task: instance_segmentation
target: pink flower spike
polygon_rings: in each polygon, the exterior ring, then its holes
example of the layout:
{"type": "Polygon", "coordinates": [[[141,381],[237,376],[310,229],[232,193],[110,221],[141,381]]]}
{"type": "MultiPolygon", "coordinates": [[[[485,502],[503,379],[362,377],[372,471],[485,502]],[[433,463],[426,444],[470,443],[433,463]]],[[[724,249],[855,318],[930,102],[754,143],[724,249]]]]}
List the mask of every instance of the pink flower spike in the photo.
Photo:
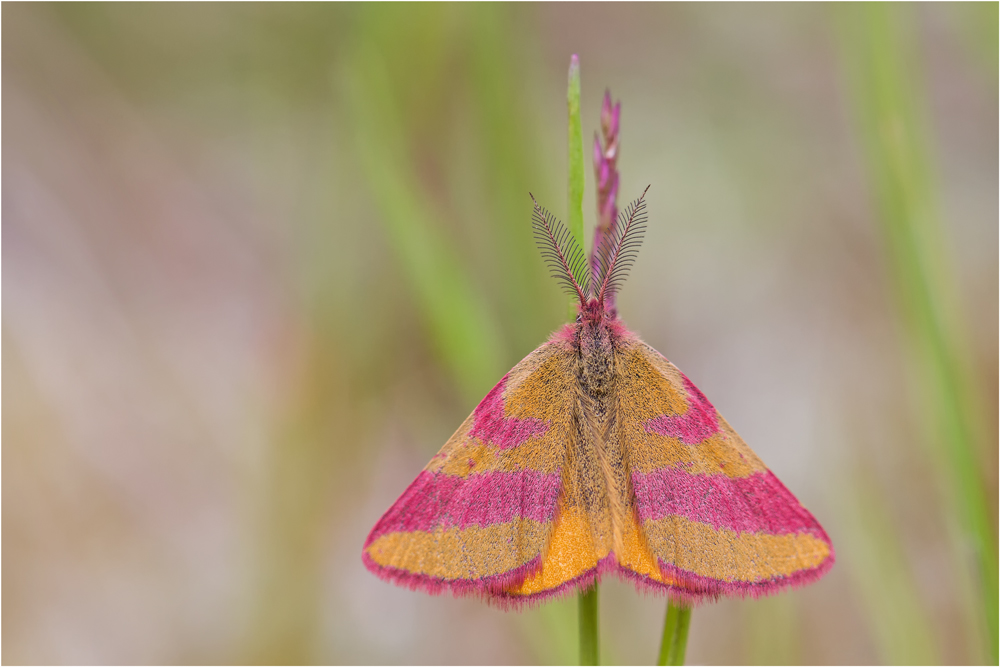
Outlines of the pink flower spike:
{"type": "Polygon", "coordinates": [[[613,138],[605,149],[604,156],[606,161],[613,164],[615,161],[617,156],[618,142],[618,137],[614,136],[613,138]]]}
{"type": "Polygon", "coordinates": [[[601,212],[601,217],[610,221],[614,216],[616,212],[616,198],[619,184],[618,179],[618,174],[614,172],[613,181],[609,190],[608,196],[601,212]]]}
{"type": "Polygon", "coordinates": [[[607,189],[608,184],[611,174],[611,169],[609,163],[606,161],[602,161],[599,171],[598,188],[603,191],[607,189]]]}
{"type": "MultiPolygon", "coordinates": [[[[620,103],[613,104],[610,91],[606,90],[603,98],[601,112],[601,136],[595,138],[594,151],[594,159],[595,179],[597,183],[597,202],[598,218],[590,259],[592,270],[596,273],[599,262],[595,250],[601,246],[606,237],[610,237],[614,234],[617,214],[617,197],[619,176],[616,165],[619,143],[618,133],[621,107],[620,103]]],[[[614,313],[613,294],[606,303],[614,313]]]]}

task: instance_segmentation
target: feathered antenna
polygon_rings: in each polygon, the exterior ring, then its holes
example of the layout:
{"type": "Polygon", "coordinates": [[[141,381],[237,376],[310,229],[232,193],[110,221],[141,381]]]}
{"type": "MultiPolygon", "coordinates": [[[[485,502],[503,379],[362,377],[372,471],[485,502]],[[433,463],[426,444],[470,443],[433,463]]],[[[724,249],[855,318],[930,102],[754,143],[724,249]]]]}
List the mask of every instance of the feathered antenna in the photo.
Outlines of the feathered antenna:
{"type": "Polygon", "coordinates": [[[644,198],[649,185],[638,198],[620,213],[613,234],[603,237],[597,256],[597,272],[595,279],[598,289],[598,301],[603,306],[606,298],[616,293],[627,276],[635,260],[645,232],[647,218],[644,198]]]}
{"type": "Polygon", "coordinates": [[[582,306],[586,304],[590,291],[590,275],[584,253],[566,227],[538,204],[534,197],[529,193],[534,204],[532,219],[534,234],[537,244],[552,276],[559,282],[567,293],[578,295],[582,306]]]}

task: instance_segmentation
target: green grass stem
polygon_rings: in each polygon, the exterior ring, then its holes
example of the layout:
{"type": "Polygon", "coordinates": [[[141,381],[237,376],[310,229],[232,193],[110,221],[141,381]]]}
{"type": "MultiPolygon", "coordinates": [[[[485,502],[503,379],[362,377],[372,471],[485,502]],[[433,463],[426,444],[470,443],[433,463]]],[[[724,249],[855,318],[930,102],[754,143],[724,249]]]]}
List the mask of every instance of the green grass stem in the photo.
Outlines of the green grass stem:
{"type": "Polygon", "coordinates": [[[599,599],[598,586],[596,581],[593,586],[579,595],[580,665],[599,665],[598,603],[599,599]]]}
{"type": "MultiPolygon", "coordinates": [[[[583,151],[581,110],[580,106],[581,88],[580,68],[578,56],[574,54],[571,59],[568,75],[567,103],[568,107],[568,198],[567,221],[568,230],[575,239],[581,250],[585,252],[583,229],[584,164],[583,151]]],[[[571,322],[576,316],[576,301],[571,298],[570,309],[571,322]]]]}
{"type": "Polygon", "coordinates": [[[676,604],[672,600],[668,602],[659,656],[657,664],[661,666],[672,665],[684,665],[686,648],[692,608],[676,604]]]}
{"type": "MultiPolygon", "coordinates": [[[[569,67],[567,100],[568,116],[568,210],[567,215],[568,229],[581,249],[584,249],[583,220],[584,167],[583,160],[582,125],[580,104],[581,88],[579,57],[574,53],[569,67]]],[[[599,657],[598,648],[599,627],[598,622],[598,584],[596,580],[591,588],[579,594],[580,665],[597,665],[599,657]]],[[[577,311],[577,302],[574,296],[569,303],[569,315],[571,323],[575,319],[577,311]]]]}

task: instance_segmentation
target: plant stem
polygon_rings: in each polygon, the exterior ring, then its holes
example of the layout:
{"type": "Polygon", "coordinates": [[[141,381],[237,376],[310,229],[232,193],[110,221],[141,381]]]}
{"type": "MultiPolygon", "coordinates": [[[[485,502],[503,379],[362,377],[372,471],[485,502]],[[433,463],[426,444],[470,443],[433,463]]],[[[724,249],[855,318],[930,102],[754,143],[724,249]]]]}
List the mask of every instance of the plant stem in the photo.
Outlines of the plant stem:
{"type": "Polygon", "coordinates": [[[579,598],[580,659],[580,665],[599,665],[598,626],[598,588],[596,580],[592,587],[580,593],[579,598]]]}
{"type": "Polygon", "coordinates": [[[669,665],[684,665],[685,661],[686,647],[691,616],[692,609],[689,607],[681,607],[678,613],[677,627],[672,650],[670,656],[669,665]]]}
{"type": "Polygon", "coordinates": [[[668,601],[668,603],[660,649],[657,665],[664,666],[668,664],[670,651],[673,645],[673,641],[676,633],[679,608],[668,601]]]}
{"type": "MultiPolygon", "coordinates": [[[[581,250],[585,251],[583,229],[584,164],[583,159],[582,126],[580,104],[581,83],[579,59],[575,53],[571,58],[568,76],[568,90],[567,94],[568,118],[568,202],[567,218],[568,229],[581,250]]],[[[571,298],[570,311],[570,322],[576,317],[577,301],[571,298]]]]}
{"type": "Polygon", "coordinates": [[[672,601],[668,601],[668,604],[659,656],[657,664],[662,666],[669,665],[683,665],[685,657],[687,640],[691,614],[691,608],[676,604],[672,601]]]}
{"type": "MultiPolygon", "coordinates": [[[[579,60],[577,55],[573,53],[569,67],[567,100],[568,116],[568,229],[580,248],[584,250],[583,223],[583,208],[584,174],[580,93],[581,89],[579,60]]],[[[580,665],[598,665],[598,584],[596,579],[591,588],[579,593],[580,665]]],[[[576,318],[578,301],[573,297],[569,307],[569,317],[571,322],[576,318]]]]}

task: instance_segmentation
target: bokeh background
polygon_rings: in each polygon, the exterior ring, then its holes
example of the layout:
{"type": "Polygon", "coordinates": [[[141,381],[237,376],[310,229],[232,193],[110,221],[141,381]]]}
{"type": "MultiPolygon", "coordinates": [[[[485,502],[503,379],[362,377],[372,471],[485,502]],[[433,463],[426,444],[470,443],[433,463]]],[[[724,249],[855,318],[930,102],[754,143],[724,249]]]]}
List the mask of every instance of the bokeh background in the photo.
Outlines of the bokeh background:
{"type": "MultiPolygon", "coordinates": [[[[3,174],[2,660],[6,663],[328,662],[333,663],[572,663],[576,658],[576,606],[572,598],[520,614],[506,614],[473,600],[431,597],[390,586],[364,571],[359,552],[368,530],[503,373],[547,337],[566,315],[565,297],[548,277],[530,236],[528,190],[561,216],[566,208],[566,73],[571,53],[581,55],[585,156],[589,156],[605,87],[622,103],[620,168],[625,201],[651,183],[647,242],[618,302],[625,322],[688,374],[832,535],[839,563],[816,585],[764,600],[723,600],[694,611],[688,655],[690,663],[996,663],[998,283],[998,4],[834,7],[819,5],[640,5],[4,4],[2,12],[3,174]]],[[[651,663],[656,656],[666,602],[610,580],[601,586],[601,650],[608,663],[651,663]]],[[[594,179],[588,168],[584,220],[595,223],[594,179]]]]}

